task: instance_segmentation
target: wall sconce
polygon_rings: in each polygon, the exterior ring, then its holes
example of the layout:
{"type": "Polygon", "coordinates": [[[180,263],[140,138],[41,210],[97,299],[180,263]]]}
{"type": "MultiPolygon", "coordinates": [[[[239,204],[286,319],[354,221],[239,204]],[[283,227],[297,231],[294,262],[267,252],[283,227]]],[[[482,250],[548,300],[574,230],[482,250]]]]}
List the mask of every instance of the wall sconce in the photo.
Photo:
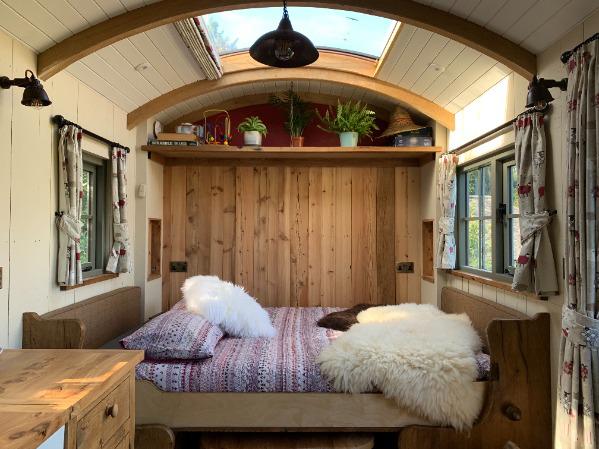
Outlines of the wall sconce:
{"type": "Polygon", "coordinates": [[[558,88],[562,91],[566,91],[568,82],[567,78],[560,80],[553,80],[541,78],[539,80],[535,75],[529,85],[528,90],[526,107],[531,108],[533,107],[538,110],[544,110],[550,102],[554,100],[549,90],[551,88],[558,88]]]}
{"type": "Polygon", "coordinates": [[[10,79],[4,76],[0,77],[0,87],[4,89],[8,89],[14,86],[25,88],[21,103],[22,105],[40,108],[52,104],[40,81],[36,78],[31,70],[25,70],[25,78],[20,78],[10,79]]]}

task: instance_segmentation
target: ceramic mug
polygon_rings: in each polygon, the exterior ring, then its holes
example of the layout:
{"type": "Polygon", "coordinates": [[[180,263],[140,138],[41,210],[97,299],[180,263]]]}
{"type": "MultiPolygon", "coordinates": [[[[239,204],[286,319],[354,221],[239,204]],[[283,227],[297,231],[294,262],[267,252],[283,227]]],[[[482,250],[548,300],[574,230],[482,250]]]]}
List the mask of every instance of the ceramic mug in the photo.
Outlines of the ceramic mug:
{"type": "Polygon", "coordinates": [[[190,123],[182,123],[176,127],[176,131],[177,133],[186,134],[196,134],[197,126],[194,125],[190,123]]]}

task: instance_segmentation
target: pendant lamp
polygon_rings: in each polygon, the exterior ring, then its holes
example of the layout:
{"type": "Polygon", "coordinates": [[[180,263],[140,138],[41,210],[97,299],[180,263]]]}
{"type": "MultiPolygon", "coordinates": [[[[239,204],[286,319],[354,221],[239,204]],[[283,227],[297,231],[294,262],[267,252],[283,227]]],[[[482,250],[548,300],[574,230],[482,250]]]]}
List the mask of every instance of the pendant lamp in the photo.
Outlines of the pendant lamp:
{"type": "Polygon", "coordinates": [[[284,0],[283,16],[277,29],[267,33],[260,37],[250,48],[250,54],[252,58],[261,63],[269,66],[283,68],[292,68],[305,66],[311,64],[317,60],[319,56],[319,52],[308,38],[302,34],[293,30],[289,17],[287,6],[287,1],[284,0]]]}

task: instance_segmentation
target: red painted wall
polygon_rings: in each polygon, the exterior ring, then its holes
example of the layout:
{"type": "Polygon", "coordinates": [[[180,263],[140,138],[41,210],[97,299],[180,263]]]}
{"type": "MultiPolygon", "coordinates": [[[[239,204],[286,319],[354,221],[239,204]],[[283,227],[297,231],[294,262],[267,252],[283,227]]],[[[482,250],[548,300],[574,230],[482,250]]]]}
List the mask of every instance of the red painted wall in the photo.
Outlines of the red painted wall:
{"type": "MultiPolygon", "coordinates": [[[[263,146],[290,146],[290,138],[284,127],[284,123],[286,119],[285,113],[279,108],[273,105],[267,104],[263,104],[239,108],[229,111],[232,123],[231,130],[233,136],[231,145],[241,146],[243,143],[243,134],[237,131],[237,127],[246,117],[253,116],[259,116],[266,125],[268,129],[268,134],[263,140],[263,146]]],[[[304,146],[339,146],[339,139],[337,134],[326,132],[318,128],[319,121],[316,116],[309,126],[304,130],[304,146]]],[[[360,145],[384,145],[387,139],[375,139],[371,140],[367,137],[360,140],[360,145]]],[[[377,119],[377,124],[381,130],[375,132],[374,136],[379,135],[386,127],[388,123],[377,119]]],[[[314,105],[322,115],[327,110],[327,105],[314,105]]],[[[215,120],[209,117],[208,124],[214,124],[215,120]]],[[[222,124],[222,118],[215,121],[222,124]]],[[[203,124],[203,120],[195,123],[198,124],[203,124]]]]}

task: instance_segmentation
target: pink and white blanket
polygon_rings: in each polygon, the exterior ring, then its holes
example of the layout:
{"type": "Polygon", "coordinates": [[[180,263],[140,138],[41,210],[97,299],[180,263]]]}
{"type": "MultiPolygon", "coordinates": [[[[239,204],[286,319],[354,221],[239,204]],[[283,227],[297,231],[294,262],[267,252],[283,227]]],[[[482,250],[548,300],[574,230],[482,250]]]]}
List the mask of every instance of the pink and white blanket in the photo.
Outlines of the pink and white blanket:
{"type": "Polygon", "coordinates": [[[213,357],[199,361],[174,361],[170,362],[146,360],[137,366],[137,378],[150,381],[163,391],[176,392],[329,392],[334,391],[331,385],[322,377],[316,361],[322,349],[328,345],[335,332],[317,326],[317,321],[323,316],[338,309],[331,308],[312,307],[308,308],[266,308],[277,333],[275,338],[238,338],[226,337],[217,344],[213,357]]]}

